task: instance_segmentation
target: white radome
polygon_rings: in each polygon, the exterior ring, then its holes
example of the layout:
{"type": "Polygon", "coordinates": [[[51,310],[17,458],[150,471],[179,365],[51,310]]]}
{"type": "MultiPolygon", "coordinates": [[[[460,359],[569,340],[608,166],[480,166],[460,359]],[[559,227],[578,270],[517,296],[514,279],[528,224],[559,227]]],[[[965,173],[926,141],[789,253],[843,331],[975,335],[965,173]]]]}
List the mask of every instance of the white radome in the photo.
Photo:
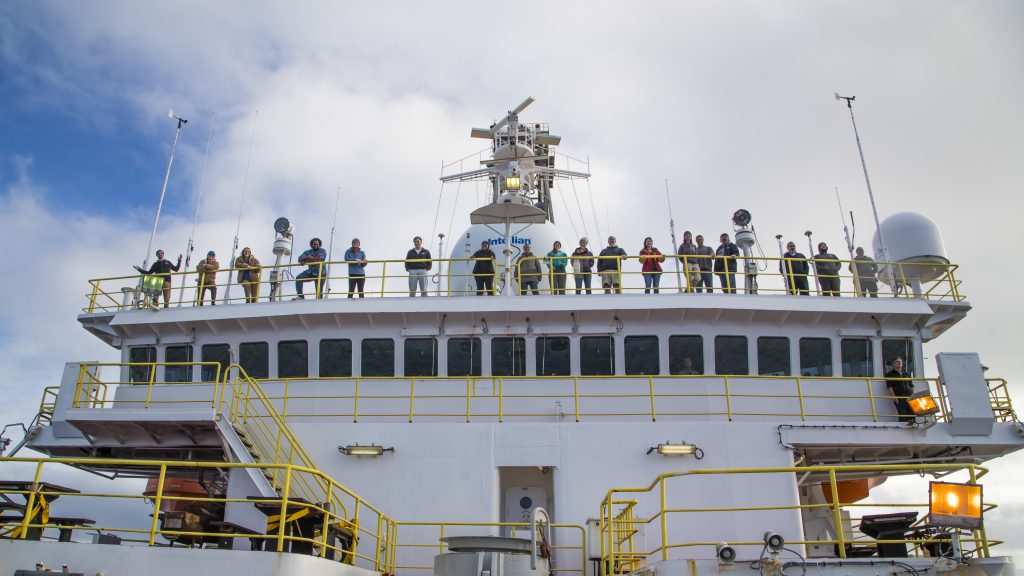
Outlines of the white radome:
{"type": "MultiPolygon", "coordinates": [[[[520,256],[524,245],[529,243],[534,254],[539,257],[545,256],[552,248],[556,240],[562,242],[562,250],[569,256],[578,244],[578,238],[572,238],[561,233],[553,223],[547,221],[541,224],[511,224],[511,263],[520,256]]],[[[496,255],[496,267],[498,272],[497,289],[503,285],[502,277],[504,270],[505,257],[503,253],[504,243],[504,226],[499,224],[477,224],[469,226],[460,236],[453,239],[450,255],[452,259],[468,259],[480,248],[482,241],[488,241],[496,255]]],[[[469,260],[453,261],[446,275],[451,295],[475,295],[476,287],[472,272],[474,262],[469,260]]],[[[540,284],[540,292],[545,293],[549,287],[548,276],[544,275],[540,284]]]]}
{"type": "MultiPolygon", "coordinates": [[[[915,280],[926,282],[936,279],[938,275],[944,272],[949,262],[940,229],[933,220],[921,214],[912,212],[902,212],[891,215],[880,223],[881,230],[884,234],[890,261],[899,263],[915,265],[903,267],[903,274],[908,277],[913,276],[915,280]]],[[[884,261],[884,257],[878,231],[873,236],[872,246],[876,260],[884,261]]],[[[879,277],[886,282],[887,274],[882,273],[879,277]]]]}

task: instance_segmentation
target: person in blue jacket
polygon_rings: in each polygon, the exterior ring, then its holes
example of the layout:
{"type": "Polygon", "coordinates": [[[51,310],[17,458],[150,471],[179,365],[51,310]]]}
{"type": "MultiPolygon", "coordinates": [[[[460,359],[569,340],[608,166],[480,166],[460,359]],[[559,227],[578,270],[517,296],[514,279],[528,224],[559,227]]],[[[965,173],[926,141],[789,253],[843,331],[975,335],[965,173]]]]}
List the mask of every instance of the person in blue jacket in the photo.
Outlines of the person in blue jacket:
{"type": "Polygon", "coordinates": [[[348,298],[353,298],[355,293],[362,299],[365,295],[364,291],[365,281],[365,268],[367,264],[365,252],[360,247],[360,239],[354,238],[351,243],[351,247],[347,249],[344,255],[344,260],[348,262],[348,298]]]}

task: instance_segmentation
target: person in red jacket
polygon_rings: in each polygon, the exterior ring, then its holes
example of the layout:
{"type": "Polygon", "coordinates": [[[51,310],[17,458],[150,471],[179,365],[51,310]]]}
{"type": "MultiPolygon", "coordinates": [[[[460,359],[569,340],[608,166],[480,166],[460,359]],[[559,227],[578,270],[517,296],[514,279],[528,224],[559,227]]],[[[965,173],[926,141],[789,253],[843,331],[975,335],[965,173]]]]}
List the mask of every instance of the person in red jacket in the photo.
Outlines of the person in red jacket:
{"type": "Polygon", "coordinates": [[[651,292],[652,288],[655,294],[659,293],[660,280],[662,273],[662,268],[661,264],[666,259],[659,250],[653,246],[653,241],[651,237],[647,237],[644,241],[644,246],[640,253],[640,258],[645,286],[645,294],[651,292]]]}

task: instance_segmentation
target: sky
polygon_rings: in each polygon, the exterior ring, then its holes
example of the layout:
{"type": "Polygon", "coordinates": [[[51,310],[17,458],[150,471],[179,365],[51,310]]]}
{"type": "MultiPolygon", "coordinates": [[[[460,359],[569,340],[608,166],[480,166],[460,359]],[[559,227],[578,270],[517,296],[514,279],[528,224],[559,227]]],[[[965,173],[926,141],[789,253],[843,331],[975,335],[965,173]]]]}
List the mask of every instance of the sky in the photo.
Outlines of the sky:
{"type": "MultiPolygon", "coordinates": [[[[975,351],[1024,403],[1024,360],[1012,327],[1024,323],[1024,313],[1008,294],[1024,277],[1012,254],[1019,230],[998,216],[1024,208],[1024,117],[1018,100],[1024,92],[1024,3],[1016,1],[939,1],[521,2],[504,5],[482,2],[59,2],[11,0],[0,4],[0,222],[15,256],[7,259],[8,281],[0,284],[0,378],[4,389],[0,423],[26,421],[34,414],[42,387],[57,384],[65,360],[116,360],[117,354],[77,326],[88,279],[126,274],[143,261],[176,127],[167,109],[188,120],[180,135],[155,244],[173,258],[187,247],[200,194],[196,251],[216,250],[226,262],[235,236],[265,262],[271,257],[272,221],[283,214],[295,222],[297,238],[330,237],[337,187],[341,188],[336,245],[358,235],[369,258],[400,258],[413,236],[463,230],[483,191],[439,185],[442,165],[479,152],[484,141],[468,138],[471,126],[487,126],[529,95],[537,100],[521,118],[546,123],[563,138],[560,152],[590,161],[586,227],[615,235],[632,254],[649,234],[663,251],[670,247],[665,189],[668,182],[675,225],[712,238],[731,229],[729,218],[738,207],[750,210],[767,256],[776,254],[775,234],[801,242],[804,229],[842,254],[844,233],[835,188],[857,223],[855,243],[869,247],[874,225],[848,111],[832,94],[852,96],[880,218],[903,211],[922,212],[938,224],[972,310],[968,318],[925,348],[927,357],[943,351],[975,351]]],[[[1002,503],[989,534],[1024,533],[1024,504],[1012,476],[1024,460],[1018,456],[995,463],[985,497],[1002,503]]],[[[582,232],[585,224],[569,216],[558,223],[568,240],[582,232]]],[[[575,210],[575,199],[563,188],[554,208],[575,210]]],[[[1019,540],[1003,550],[1024,552],[1019,540]]]]}

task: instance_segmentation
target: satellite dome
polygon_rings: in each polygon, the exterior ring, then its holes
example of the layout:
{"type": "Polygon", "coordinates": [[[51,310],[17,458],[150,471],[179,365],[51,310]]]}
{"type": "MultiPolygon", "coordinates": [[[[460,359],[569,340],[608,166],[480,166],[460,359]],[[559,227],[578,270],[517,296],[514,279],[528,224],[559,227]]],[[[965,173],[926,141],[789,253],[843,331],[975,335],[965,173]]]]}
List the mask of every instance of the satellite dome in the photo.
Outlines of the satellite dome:
{"type": "MultiPolygon", "coordinates": [[[[898,283],[902,279],[924,282],[934,280],[944,274],[949,263],[941,233],[938,226],[933,220],[922,214],[911,212],[901,212],[890,216],[880,223],[880,229],[884,234],[890,262],[904,264],[893,269],[893,276],[898,283]]],[[[876,260],[885,261],[878,230],[873,237],[872,246],[876,260]]],[[[884,281],[889,284],[889,274],[884,271],[878,275],[884,281]]]]}

